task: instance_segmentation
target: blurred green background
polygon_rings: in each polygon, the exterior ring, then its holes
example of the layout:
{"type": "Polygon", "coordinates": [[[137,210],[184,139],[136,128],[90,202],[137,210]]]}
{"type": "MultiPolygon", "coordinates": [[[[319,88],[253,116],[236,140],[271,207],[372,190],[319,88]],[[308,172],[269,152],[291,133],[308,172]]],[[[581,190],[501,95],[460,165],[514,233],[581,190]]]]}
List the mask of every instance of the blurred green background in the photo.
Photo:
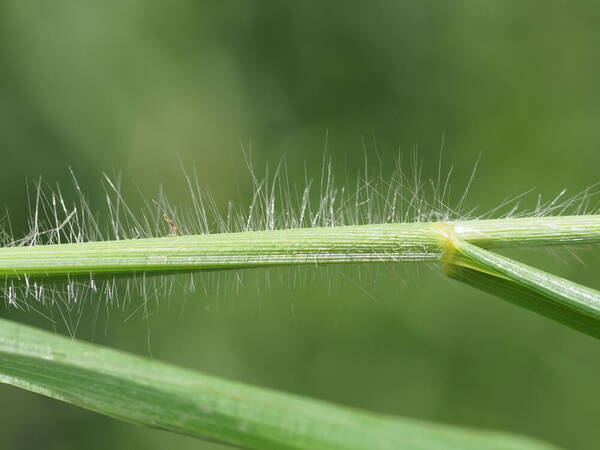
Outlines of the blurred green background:
{"type": "MultiPolygon", "coordinates": [[[[455,182],[462,188],[480,154],[482,162],[468,203],[484,210],[531,188],[549,198],[566,188],[572,193],[599,181],[600,145],[600,6],[592,2],[372,1],[368,2],[214,1],[3,1],[0,5],[0,204],[5,204],[17,235],[26,232],[27,212],[26,182],[42,175],[44,182],[69,184],[68,167],[72,167],[93,206],[102,204],[101,172],[122,171],[126,180],[151,199],[162,182],[174,202],[185,190],[177,155],[210,187],[219,203],[252,190],[240,147],[251,147],[254,163],[259,170],[286,155],[292,181],[304,183],[304,165],[318,177],[325,141],[340,173],[361,169],[365,158],[376,161],[375,148],[392,162],[394,152],[418,150],[426,175],[436,173],[440,146],[445,135],[445,160],[455,166],[455,182]]],[[[128,321],[118,311],[95,329],[94,341],[147,355],[149,337],[152,357],[224,377],[380,412],[433,421],[529,434],[571,449],[597,449],[600,388],[600,346],[589,338],[477,291],[444,279],[436,268],[387,266],[366,270],[359,282],[354,269],[335,269],[319,276],[310,271],[299,288],[273,275],[270,288],[259,287],[261,276],[253,277],[233,296],[224,289],[188,298],[184,307],[176,298],[162,304],[148,321],[136,316],[128,321]]],[[[0,435],[3,449],[93,449],[216,449],[220,446],[123,423],[6,386],[0,386],[0,435]]],[[[599,289],[600,258],[592,252],[568,253],[511,252],[516,256],[599,289]]],[[[39,317],[3,310],[2,315],[49,328],[39,317]]],[[[80,326],[85,336],[95,325],[89,321],[80,326]]]]}

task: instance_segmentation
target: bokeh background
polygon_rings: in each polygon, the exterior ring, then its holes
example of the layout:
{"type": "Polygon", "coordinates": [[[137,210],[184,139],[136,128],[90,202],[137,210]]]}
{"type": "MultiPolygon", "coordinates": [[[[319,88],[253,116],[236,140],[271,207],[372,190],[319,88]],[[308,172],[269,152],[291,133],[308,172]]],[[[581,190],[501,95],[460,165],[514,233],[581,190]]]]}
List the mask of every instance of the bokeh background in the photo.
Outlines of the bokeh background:
{"type": "MultiPolygon", "coordinates": [[[[258,170],[286,156],[291,180],[303,184],[305,172],[319,174],[325,143],[339,170],[349,174],[381,155],[392,163],[394,153],[417,150],[426,175],[436,173],[440,147],[444,141],[446,165],[454,165],[454,182],[462,188],[480,154],[482,159],[468,203],[485,211],[506,198],[529,190],[549,198],[566,188],[572,194],[599,181],[600,145],[600,6],[586,1],[418,2],[160,1],[136,0],[93,2],[0,1],[0,202],[9,213],[16,234],[25,233],[27,220],[27,182],[42,176],[44,182],[70,184],[68,167],[74,170],[93,207],[103,200],[101,173],[121,170],[125,180],[151,199],[161,183],[174,201],[186,191],[178,158],[196,171],[220,203],[252,190],[240,147],[250,148],[258,170]]],[[[431,421],[529,434],[571,449],[593,449],[600,440],[600,353],[597,341],[443,277],[435,267],[384,267],[371,270],[359,281],[346,268],[335,269],[295,286],[274,276],[268,288],[249,281],[234,295],[217,291],[188,298],[184,310],[176,298],[162,304],[149,320],[136,316],[127,321],[117,311],[103,324],[83,323],[82,334],[98,327],[92,340],[148,356],[148,333],[153,357],[231,379],[376,411],[431,421]]],[[[5,449],[217,449],[221,446],[126,424],[3,385],[0,389],[0,437],[5,449]]],[[[511,252],[515,256],[599,289],[600,258],[590,251],[576,253],[511,252]]],[[[0,314],[47,328],[51,325],[36,316],[17,314],[3,307],[0,314]]]]}

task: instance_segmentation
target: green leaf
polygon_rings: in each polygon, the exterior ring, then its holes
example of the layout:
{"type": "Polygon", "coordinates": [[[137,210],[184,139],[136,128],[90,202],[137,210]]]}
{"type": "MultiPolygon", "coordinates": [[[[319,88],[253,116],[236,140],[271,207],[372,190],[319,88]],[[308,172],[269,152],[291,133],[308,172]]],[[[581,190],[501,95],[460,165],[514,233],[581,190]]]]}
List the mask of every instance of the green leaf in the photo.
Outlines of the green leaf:
{"type": "Polygon", "coordinates": [[[600,338],[600,292],[575,283],[468,243],[454,239],[446,257],[446,273],[453,278],[505,299],[513,303],[543,315],[596,338],[600,338]]]}
{"type": "Polygon", "coordinates": [[[123,420],[250,449],[426,449],[430,450],[509,449],[538,450],[555,448],[534,440],[501,433],[476,431],[373,414],[300,397],[222,380],[140,357],[68,338],[5,320],[0,320],[0,381],[123,420]]]}

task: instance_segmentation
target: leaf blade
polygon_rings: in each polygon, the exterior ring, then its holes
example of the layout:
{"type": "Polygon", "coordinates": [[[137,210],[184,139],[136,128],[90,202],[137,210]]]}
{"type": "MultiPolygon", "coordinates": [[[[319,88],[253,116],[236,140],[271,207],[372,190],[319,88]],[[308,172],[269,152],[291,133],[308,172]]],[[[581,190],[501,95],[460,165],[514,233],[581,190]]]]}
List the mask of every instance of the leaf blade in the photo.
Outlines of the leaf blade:
{"type": "Polygon", "coordinates": [[[455,240],[449,253],[446,257],[445,273],[450,277],[497,296],[589,335],[600,339],[600,292],[484,249],[463,241],[455,240]]]}
{"type": "Polygon", "coordinates": [[[163,429],[245,448],[278,449],[318,448],[323,449],[356,449],[360,448],[387,449],[509,449],[547,450],[553,447],[534,440],[501,433],[476,431],[378,415],[333,405],[328,403],[223,380],[99,346],[74,340],[5,320],[0,320],[0,381],[89,409],[121,420],[163,429]]]}

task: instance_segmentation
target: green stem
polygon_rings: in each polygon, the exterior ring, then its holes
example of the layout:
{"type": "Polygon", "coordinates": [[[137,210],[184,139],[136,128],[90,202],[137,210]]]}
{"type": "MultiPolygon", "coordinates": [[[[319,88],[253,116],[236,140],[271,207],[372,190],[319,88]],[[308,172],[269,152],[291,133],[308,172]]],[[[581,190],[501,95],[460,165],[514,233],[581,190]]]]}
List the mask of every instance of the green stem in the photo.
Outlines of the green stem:
{"type": "Polygon", "coordinates": [[[158,238],[0,248],[0,277],[11,278],[54,276],[75,276],[93,273],[114,274],[136,272],[167,272],[228,269],[285,265],[416,261],[429,262],[440,261],[444,250],[444,234],[450,229],[457,238],[487,248],[600,243],[600,215],[576,216],[458,221],[443,223],[410,223],[329,227],[164,237],[158,238]]]}

